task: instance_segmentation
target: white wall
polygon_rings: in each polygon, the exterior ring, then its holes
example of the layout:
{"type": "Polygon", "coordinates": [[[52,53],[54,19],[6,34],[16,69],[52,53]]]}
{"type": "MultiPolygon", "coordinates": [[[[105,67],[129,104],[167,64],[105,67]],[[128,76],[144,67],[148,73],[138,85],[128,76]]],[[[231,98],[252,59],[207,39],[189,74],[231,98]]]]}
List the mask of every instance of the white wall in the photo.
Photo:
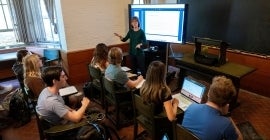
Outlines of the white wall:
{"type": "MultiPolygon", "coordinates": [[[[101,42],[107,44],[107,45],[123,43],[119,39],[112,34],[116,32],[120,34],[125,35],[128,30],[128,5],[130,2],[130,0],[76,0],[78,1],[70,0],[61,0],[61,5],[63,20],[64,34],[66,39],[66,46],[62,47],[68,51],[81,50],[95,47],[95,45],[101,42]]],[[[65,43],[61,44],[65,45],[65,43]]]]}

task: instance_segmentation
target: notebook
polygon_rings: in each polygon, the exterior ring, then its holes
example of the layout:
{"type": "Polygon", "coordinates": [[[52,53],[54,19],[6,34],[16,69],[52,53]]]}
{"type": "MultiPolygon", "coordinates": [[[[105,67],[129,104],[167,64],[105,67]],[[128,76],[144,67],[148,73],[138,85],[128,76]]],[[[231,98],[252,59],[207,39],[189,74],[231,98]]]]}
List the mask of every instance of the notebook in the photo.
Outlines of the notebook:
{"type": "Polygon", "coordinates": [[[76,88],[74,87],[76,86],[70,86],[63,88],[59,89],[59,92],[60,96],[66,96],[74,94],[78,92],[76,88]]]}
{"type": "Polygon", "coordinates": [[[171,96],[179,100],[179,104],[178,107],[185,111],[190,104],[195,103],[201,103],[201,101],[206,89],[206,86],[204,84],[200,83],[199,82],[194,80],[189,77],[185,77],[183,83],[180,94],[179,92],[171,96]]]}
{"type": "Polygon", "coordinates": [[[122,66],[121,69],[126,72],[131,71],[131,69],[125,66],[122,66]]]}

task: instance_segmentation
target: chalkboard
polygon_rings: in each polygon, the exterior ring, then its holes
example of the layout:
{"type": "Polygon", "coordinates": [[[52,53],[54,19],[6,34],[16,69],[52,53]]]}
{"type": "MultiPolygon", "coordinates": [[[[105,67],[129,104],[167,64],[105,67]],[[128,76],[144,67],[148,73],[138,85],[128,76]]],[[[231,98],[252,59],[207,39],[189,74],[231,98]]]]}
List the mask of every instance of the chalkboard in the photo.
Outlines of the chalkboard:
{"type": "Polygon", "coordinates": [[[270,0],[179,0],[178,3],[188,4],[187,22],[186,29],[186,42],[194,42],[194,37],[199,37],[208,38],[225,41],[230,44],[229,48],[234,50],[238,50],[257,54],[266,55],[270,55],[270,0]]]}

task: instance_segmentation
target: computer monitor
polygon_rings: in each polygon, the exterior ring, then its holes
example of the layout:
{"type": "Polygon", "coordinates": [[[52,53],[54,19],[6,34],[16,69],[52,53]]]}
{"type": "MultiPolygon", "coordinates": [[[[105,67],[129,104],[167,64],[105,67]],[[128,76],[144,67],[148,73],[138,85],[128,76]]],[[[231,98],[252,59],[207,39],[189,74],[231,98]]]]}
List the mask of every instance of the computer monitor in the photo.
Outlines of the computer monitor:
{"type": "Polygon", "coordinates": [[[145,31],[146,37],[147,40],[152,41],[164,42],[173,43],[184,43],[185,41],[185,25],[186,25],[185,21],[186,17],[187,5],[183,4],[164,4],[144,5],[140,5],[132,4],[134,5],[129,5],[129,13],[130,19],[135,16],[139,18],[140,22],[140,27],[145,31]]]}

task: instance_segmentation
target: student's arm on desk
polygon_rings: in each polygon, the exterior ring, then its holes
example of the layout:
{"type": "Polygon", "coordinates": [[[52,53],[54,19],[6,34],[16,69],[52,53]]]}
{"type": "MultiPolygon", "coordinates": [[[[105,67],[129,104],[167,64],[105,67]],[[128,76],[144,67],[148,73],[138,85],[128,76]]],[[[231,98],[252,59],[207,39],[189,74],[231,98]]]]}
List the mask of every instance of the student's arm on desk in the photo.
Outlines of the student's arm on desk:
{"type": "Polygon", "coordinates": [[[84,115],[85,111],[90,103],[90,101],[87,97],[83,97],[82,101],[81,102],[82,105],[81,106],[77,111],[75,110],[70,110],[64,115],[64,119],[74,122],[79,122],[82,118],[84,115]]]}
{"type": "Polygon", "coordinates": [[[136,80],[130,80],[130,78],[126,84],[129,88],[135,88],[143,79],[144,81],[143,76],[139,75],[141,76],[138,76],[136,80]]]}
{"type": "Polygon", "coordinates": [[[165,102],[163,104],[165,108],[166,113],[169,120],[172,121],[176,120],[177,110],[179,102],[178,99],[174,98],[173,99],[165,102]]]}

